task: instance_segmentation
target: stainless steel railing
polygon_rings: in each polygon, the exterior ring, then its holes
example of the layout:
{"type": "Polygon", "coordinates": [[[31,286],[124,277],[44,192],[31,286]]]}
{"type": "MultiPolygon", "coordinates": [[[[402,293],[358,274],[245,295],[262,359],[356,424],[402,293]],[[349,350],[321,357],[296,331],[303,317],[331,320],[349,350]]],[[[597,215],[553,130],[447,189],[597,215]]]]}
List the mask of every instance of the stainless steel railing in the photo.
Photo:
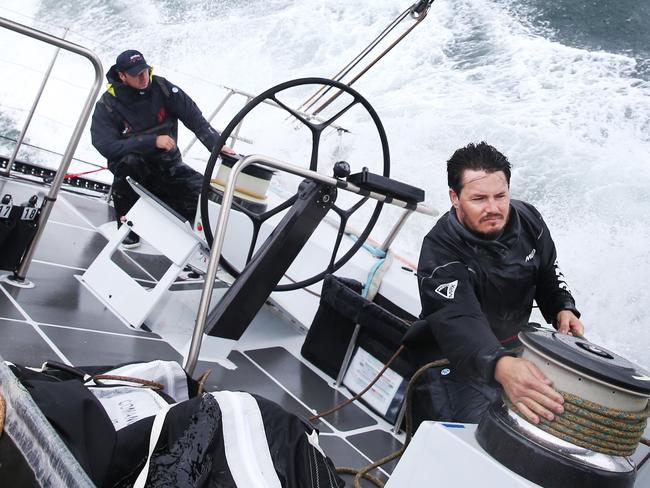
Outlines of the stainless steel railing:
{"type": "MultiPolygon", "coordinates": [[[[62,158],[61,162],[47,196],[45,196],[44,201],[38,221],[37,231],[19,266],[10,281],[19,286],[29,285],[26,275],[43,232],[45,226],[48,220],[73,156],[102,85],[103,71],[101,61],[95,53],[81,46],[30,27],[25,26],[0,16],[0,26],[31,38],[36,39],[73,53],[83,56],[91,62],[95,71],[95,79],[62,158]]],[[[32,114],[37,104],[33,104],[32,114]]]]}
{"type": "MultiPolygon", "coordinates": [[[[224,87],[228,91],[217,105],[213,112],[206,119],[210,124],[234,95],[245,98],[244,106],[257,96],[248,92],[234,88],[228,87],[224,87]]],[[[240,133],[243,121],[243,119],[235,128],[229,138],[228,144],[231,148],[235,146],[236,141],[240,140],[245,143],[252,144],[253,140],[240,136],[240,133]]],[[[297,110],[296,112],[308,120],[312,119],[323,123],[326,119],[322,117],[314,116],[311,114],[297,110]]],[[[197,141],[198,139],[195,135],[188,144],[182,151],[182,155],[185,156],[197,141]]],[[[340,134],[349,132],[347,129],[337,124],[330,124],[331,128],[340,134]]],[[[262,103],[281,109],[277,102],[270,99],[264,99],[262,103]]]]}
{"type": "MultiPolygon", "coordinates": [[[[191,375],[196,367],[200,350],[211,299],[212,291],[225,238],[227,225],[235,190],[235,185],[238,175],[249,165],[255,163],[274,169],[280,170],[358,194],[365,194],[364,190],[354,184],[348,183],[342,188],[340,180],[276,159],[260,155],[250,155],[241,159],[233,165],[228,177],[224,190],[218,218],[215,227],[215,232],[195,325],[190,345],[190,349],[184,367],[185,371],[191,375]]],[[[437,215],[437,211],[421,204],[413,205],[401,200],[391,199],[381,193],[371,192],[368,197],[381,202],[387,201],[391,204],[408,210],[402,217],[390,233],[389,243],[399,231],[407,216],[413,211],[433,216],[437,215]]]]}

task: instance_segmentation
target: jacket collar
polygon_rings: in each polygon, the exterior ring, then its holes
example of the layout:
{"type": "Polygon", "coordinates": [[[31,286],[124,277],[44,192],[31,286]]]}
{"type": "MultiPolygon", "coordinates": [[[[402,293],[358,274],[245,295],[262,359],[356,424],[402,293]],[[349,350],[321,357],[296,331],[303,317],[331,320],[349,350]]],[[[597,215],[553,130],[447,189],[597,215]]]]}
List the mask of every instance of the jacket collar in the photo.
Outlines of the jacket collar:
{"type": "Polygon", "coordinates": [[[150,81],[148,87],[144,90],[137,90],[122,83],[119,77],[116,65],[113,65],[106,74],[106,77],[108,82],[106,86],[108,93],[114,97],[123,100],[130,100],[139,98],[143,94],[149,93],[153,82],[153,68],[150,68],[150,81]]]}

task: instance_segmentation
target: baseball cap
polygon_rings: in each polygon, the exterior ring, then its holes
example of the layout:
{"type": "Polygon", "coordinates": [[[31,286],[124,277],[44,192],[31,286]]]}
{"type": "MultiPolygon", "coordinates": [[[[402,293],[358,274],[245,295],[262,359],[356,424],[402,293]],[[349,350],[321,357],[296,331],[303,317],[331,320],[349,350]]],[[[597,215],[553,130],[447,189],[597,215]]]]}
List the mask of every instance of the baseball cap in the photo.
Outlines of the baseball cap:
{"type": "Polygon", "coordinates": [[[132,76],[136,75],[144,70],[149,68],[149,66],[140,52],[136,50],[128,50],[121,53],[116,60],[116,69],[120,72],[125,72],[132,76]]]}

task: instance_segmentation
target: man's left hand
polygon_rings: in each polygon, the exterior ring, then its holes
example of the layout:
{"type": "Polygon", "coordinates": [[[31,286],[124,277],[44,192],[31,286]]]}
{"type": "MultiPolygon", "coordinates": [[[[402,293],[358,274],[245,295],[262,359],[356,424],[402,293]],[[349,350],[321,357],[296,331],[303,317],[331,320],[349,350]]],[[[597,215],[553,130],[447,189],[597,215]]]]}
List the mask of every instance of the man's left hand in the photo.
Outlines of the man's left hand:
{"type": "Polygon", "coordinates": [[[236,154],[234,150],[231,147],[227,146],[224,145],[221,150],[221,153],[232,155],[236,154]]]}
{"type": "Polygon", "coordinates": [[[556,329],[560,332],[578,337],[582,337],[584,334],[584,327],[581,321],[576,317],[572,311],[568,310],[561,310],[556,317],[556,329]]]}

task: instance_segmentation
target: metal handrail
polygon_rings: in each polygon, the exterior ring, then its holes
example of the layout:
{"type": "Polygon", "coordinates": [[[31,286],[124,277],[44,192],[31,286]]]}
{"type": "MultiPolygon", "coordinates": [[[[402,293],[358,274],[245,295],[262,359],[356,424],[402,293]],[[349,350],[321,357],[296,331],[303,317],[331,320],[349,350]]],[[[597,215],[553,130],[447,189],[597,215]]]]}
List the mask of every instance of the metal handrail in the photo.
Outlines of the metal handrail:
{"type": "MultiPolygon", "coordinates": [[[[220,112],[233,95],[238,95],[246,98],[246,103],[250,102],[256,96],[248,92],[234,88],[229,87],[225,87],[228,91],[211,114],[205,119],[211,124],[214,119],[220,112]]],[[[241,128],[241,122],[233,132],[230,137],[229,147],[234,147],[236,141],[240,140],[249,144],[253,144],[252,140],[239,136],[239,132],[241,128]]],[[[308,120],[315,120],[318,122],[325,122],[325,118],[316,116],[296,109],[296,113],[308,120]]],[[[195,135],[188,144],[182,151],[182,156],[185,156],[197,141],[198,139],[195,135]]],[[[329,126],[340,133],[345,133],[349,132],[346,128],[334,123],[329,126]]],[[[275,101],[270,99],[266,99],[261,102],[277,108],[283,108],[275,101]]]]}
{"type": "MultiPolygon", "coordinates": [[[[202,339],[212,294],[212,290],[223,248],[228,220],[235,190],[235,183],[240,173],[248,166],[254,163],[274,169],[280,170],[350,192],[363,195],[375,200],[387,203],[416,212],[433,216],[437,215],[437,211],[422,204],[413,204],[397,199],[393,199],[377,192],[370,192],[350,183],[276,159],[260,155],[250,155],[241,159],[233,165],[224,188],[220,209],[215,229],[215,234],[212,246],[194,329],[187,358],[183,367],[190,376],[195,369],[200,351],[202,339]]],[[[399,226],[403,223],[404,219],[400,219],[399,226]]]]}
{"type": "Polygon", "coordinates": [[[94,52],[81,46],[38,30],[12,21],[0,16],[0,26],[29,37],[58,47],[82,56],[90,60],[95,70],[95,79],[73,132],[47,196],[44,197],[44,202],[38,220],[36,233],[11,281],[19,285],[24,285],[26,275],[43,232],[78,144],[85,126],[93,108],[102,85],[103,69],[100,59],[94,52]]]}
{"type": "MultiPolygon", "coordinates": [[[[31,123],[31,121],[46,85],[48,81],[61,48],[57,48],[53,56],[41,82],[41,84],[34,99],[32,106],[28,113],[26,120],[17,140],[14,150],[8,161],[6,171],[1,174],[9,176],[11,172],[11,169],[17,157],[27,131],[31,123]]],[[[62,38],[66,36],[68,29],[66,29],[62,38]]]]}

